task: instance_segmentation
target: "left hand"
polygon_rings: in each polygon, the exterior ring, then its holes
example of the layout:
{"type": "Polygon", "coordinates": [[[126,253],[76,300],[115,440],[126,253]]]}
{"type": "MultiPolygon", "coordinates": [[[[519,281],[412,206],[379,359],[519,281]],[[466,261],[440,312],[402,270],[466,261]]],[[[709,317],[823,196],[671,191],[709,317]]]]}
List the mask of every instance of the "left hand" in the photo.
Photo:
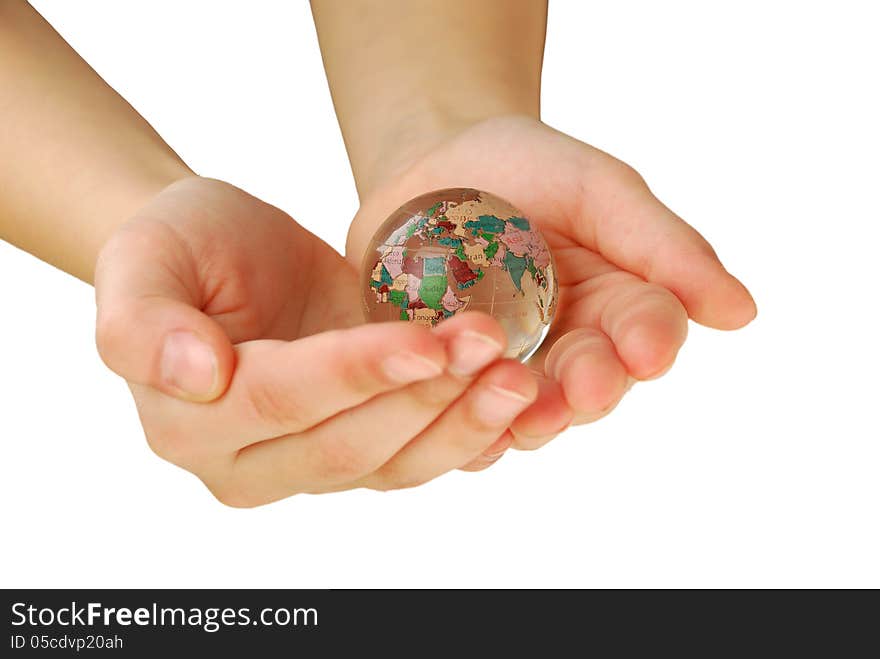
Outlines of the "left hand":
{"type": "Polygon", "coordinates": [[[539,448],[571,423],[590,423],[611,411],[634,381],[653,379],[668,371],[686,337],[688,318],[708,327],[730,330],[742,327],[754,318],[757,309],[747,289],[725,269],[707,240],[654,197],[637,171],[611,156],[524,115],[489,119],[462,129],[448,131],[412,156],[401,159],[364,197],[348,236],[347,257],[358,265],[370,238],[383,219],[408,199],[432,190],[451,187],[472,187],[496,194],[512,202],[540,227],[555,256],[561,297],[551,334],[529,364],[541,382],[539,398],[512,426],[516,448],[539,448]]]}
{"type": "Polygon", "coordinates": [[[385,490],[418,485],[459,467],[482,468],[497,460],[513,439],[507,427],[535,399],[537,387],[526,366],[498,358],[504,350],[503,328],[483,314],[462,314],[432,330],[401,322],[362,324],[357,272],[334,250],[280,210],[222,181],[189,176],[164,188],[119,227],[103,247],[96,266],[97,345],[106,364],[129,382],[149,446],[161,457],[197,475],[220,501],[233,506],[255,506],[303,492],[319,493],[364,487],[385,490]]]}

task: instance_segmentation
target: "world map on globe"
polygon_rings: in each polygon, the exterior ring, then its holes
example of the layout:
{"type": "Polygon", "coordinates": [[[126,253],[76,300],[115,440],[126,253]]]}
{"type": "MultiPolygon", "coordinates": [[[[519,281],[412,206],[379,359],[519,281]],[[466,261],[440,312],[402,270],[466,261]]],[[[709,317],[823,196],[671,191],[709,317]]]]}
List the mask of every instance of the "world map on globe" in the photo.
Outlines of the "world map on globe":
{"type": "Polygon", "coordinates": [[[498,319],[508,335],[508,356],[522,357],[534,350],[541,341],[552,319],[557,295],[557,287],[552,256],[543,237],[528,219],[507,202],[486,192],[464,188],[439,191],[414,199],[390,217],[377,233],[365,262],[365,301],[367,316],[370,320],[402,320],[432,326],[466,309],[484,311],[498,319]]]}

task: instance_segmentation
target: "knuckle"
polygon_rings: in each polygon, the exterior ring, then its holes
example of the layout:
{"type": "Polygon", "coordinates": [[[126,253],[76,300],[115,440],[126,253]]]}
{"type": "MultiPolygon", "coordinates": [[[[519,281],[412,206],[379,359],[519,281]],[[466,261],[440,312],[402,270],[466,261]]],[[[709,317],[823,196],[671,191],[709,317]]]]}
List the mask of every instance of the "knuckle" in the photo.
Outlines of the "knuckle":
{"type": "Polygon", "coordinates": [[[642,284],[642,293],[666,303],[679,303],[678,298],[666,287],[654,282],[646,282],[642,284]]]}
{"type": "Polygon", "coordinates": [[[295,387],[285,387],[279,384],[271,383],[260,383],[247,387],[246,399],[251,415],[261,422],[277,427],[283,428],[288,432],[293,432],[307,428],[310,423],[310,415],[307,407],[301,398],[301,392],[295,387]]]}
{"type": "Polygon", "coordinates": [[[382,373],[375,359],[344,359],[334,360],[334,364],[328,364],[333,376],[344,382],[347,390],[359,396],[371,395],[381,390],[388,381],[388,377],[382,373]]]}
{"type": "Polygon", "coordinates": [[[363,452],[349,442],[338,438],[324,440],[316,446],[317,456],[317,468],[320,472],[320,477],[325,481],[335,484],[349,482],[359,478],[369,471],[366,457],[363,452]]]}
{"type": "MultiPolygon", "coordinates": [[[[642,304],[656,308],[677,312],[682,321],[686,320],[687,313],[681,301],[675,294],[665,287],[652,282],[643,283],[640,290],[636,291],[636,297],[641,298],[642,304]]],[[[633,305],[633,309],[637,308],[637,305],[633,305]]]]}
{"type": "Polygon", "coordinates": [[[464,381],[457,381],[450,375],[419,382],[409,386],[410,404],[425,411],[444,409],[467,388],[468,382],[464,381]]]}

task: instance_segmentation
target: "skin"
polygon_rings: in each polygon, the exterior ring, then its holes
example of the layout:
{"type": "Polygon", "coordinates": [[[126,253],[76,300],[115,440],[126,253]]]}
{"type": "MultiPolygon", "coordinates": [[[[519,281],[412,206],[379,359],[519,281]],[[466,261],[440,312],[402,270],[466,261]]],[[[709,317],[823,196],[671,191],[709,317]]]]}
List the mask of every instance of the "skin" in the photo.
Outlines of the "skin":
{"type": "Polygon", "coordinates": [[[90,68],[27,3],[20,0],[0,1],[0,87],[5,91],[0,98],[0,152],[4,157],[0,158],[0,237],[87,282],[92,281],[97,254],[118,225],[169,184],[193,173],[141,117],[90,68]]]}
{"type": "Polygon", "coordinates": [[[670,368],[687,334],[687,318],[716,329],[735,329],[748,323],[755,315],[755,306],[745,287],[724,269],[708,242],[655,198],[637,172],[609,155],[550,128],[530,116],[513,115],[483,120],[433,144],[365,197],[349,234],[348,249],[350,261],[357,262],[376,221],[417,191],[464,184],[492,191],[510,200],[540,227],[556,258],[561,301],[551,334],[529,364],[540,383],[541,398],[513,424],[516,448],[538,448],[571,423],[589,423],[610,412],[635,381],[657,378],[670,368]]]}
{"type": "Polygon", "coordinates": [[[668,369],[685,337],[687,318],[727,330],[749,322],[755,307],[745,288],[724,270],[705,240],[652,196],[640,177],[622,162],[540,123],[538,104],[546,6],[531,0],[468,2],[457,0],[312,2],[327,74],[361,199],[343,257],[281,211],[228,184],[196,176],[133,109],[104,83],[25,2],[0,2],[0,85],[17,91],[0,101],[0,150],[9,157],[0,159],[0,237],[96,286],[98,350],[108,366],[128,381],[149,443],[158,455],[196,474],[219,500],[232,506],[254,506],[302,492],[328,492],[361,487],[384,490],[417,485],[456,468],[480,470],[494,463],[508,447],[537,448],[572,422],[592,421],[611,409],[632,381],[654,377],[668,369]],[[505,340],[497,322],[482,314],[460,314],[432,331],[402,323],[360,325],[358,278],[360,256],[377,225],[402,202],[427,190],[456,185],[484,188],[508,198],[538,222],[556,255],[561,287],[560,315],[551,340],[528,366],[500,359],[505,340]],[[433,48],[413,48],[413,44],[442,43],[443,57],[433,48]]]}
{"type": "Polygon", "coordinates": [[[361,325],[356,273],[342,257],[279,210],[227,184],[193,176],[169,186],[118,229],[101,252],[96,269],[98,347],[104,361],[129,381],[149,444],[158,455],[197,474],[222,503],[245,508],[304,492],[315,493],[362,487],[385,490],[413,486],[473,461],[489,459],[511,440],[507,427],[537,396],[537,386],[524,365],[499,358],[505,339],[497,323],[483,314],[463,314],[433,331],[403,323],[361,325]],[[163,377],[163,344],[169,336],[182,331],[197,336],[221,357],[214,387],[223,393],[207,404],[163,377]],[[313,298],[297,294],[304,289],[318,292],[313,298]],[[486,415],[500,409],[502,417],[486,415]]]}
{"type": "Polygon", "coordinates": [[[729,330],[747,325],[757,312],[747,288],[725,270],[711,247],[701,235],[653,196],[640,174],[614,157],[551,128],[540,122],[540,82],[547,4],[536,0],[421,0],[415,3],[404,0],[311,0],[325,65],[362,204],[347,236],[347,259],[357,266],[372,235],[387,215],[413,196],[438,188],[471,187],[487,190],[512,202],[542,231],[556,257],[561,301],[552,333],[529,365],[539,385],[539,398],[512,426],[514,448],[539,448],[571,423],[589,423],[610,412],[634,382],[658,377],[669,369],[686,337],[688,318],[710,327],[729,330]]]}

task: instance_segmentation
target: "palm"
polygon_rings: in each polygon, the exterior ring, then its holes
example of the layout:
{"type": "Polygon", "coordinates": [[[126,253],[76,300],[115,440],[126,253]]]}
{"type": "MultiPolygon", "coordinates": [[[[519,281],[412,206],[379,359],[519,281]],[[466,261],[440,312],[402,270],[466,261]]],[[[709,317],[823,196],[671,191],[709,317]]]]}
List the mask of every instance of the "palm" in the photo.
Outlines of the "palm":
{"type": "Polygon", "coordinates": [[[174,281],[183,287],[194,305],[221,325],[233,343],[270,338],[289,340],[327,329],[355,325],[358,306],[354,302],[355,274],[340,255],[281,211],[225,183],[202,179],[191,179],[175,185],[138,214],[117,239],[118,249],[130,252],[129,258],[140,258],[144,249],[149,249],[150,267],[172,272],[174,281]],[[328,281],[335,283],[331,288],[322,283],[328,281]]]}
{"type": "Polygon", "coordinates": [[[377,223],[403,201],[429,190],[450,187],[476,187],[509,199],[541,228],[555,256],[560,286],[560,304],[551,339],[533,361],[535,370],[560,379],[570,378],[565,390],[570,400],[582,397],[580,407],[599,412],[609,407],[622,391],[628,377],[643,378],[655,376],[669,367],[685,335],[687,314],[704,324],[731,329],[748,321],[754,311],[747,291],[721,268],[709,244],[655,199],[636,172],[611,156],[526,117],[492,119],[448,138],[406,167],[366,199],[351,229],[348,244],[349,258],[356,263],[377,223]],[[561,372],[557,359],[577,337],[589,358],[570,377],[561,372]]]}

